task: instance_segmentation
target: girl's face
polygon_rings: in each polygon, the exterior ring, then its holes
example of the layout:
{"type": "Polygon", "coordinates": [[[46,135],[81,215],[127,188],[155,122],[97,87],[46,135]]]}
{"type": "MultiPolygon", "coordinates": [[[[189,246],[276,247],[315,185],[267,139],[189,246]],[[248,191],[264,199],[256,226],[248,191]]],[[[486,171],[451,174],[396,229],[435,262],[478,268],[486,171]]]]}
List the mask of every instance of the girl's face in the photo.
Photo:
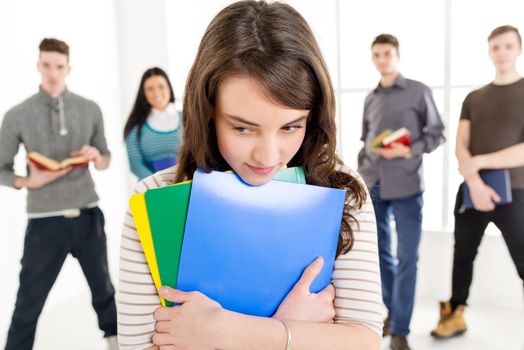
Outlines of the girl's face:
{"type": "Polygon", "coordinates": [[[160,110],[164,110],[169,103],[170,95],[170,91],[169,86],[167,81],[164,77],[159,75],[155,75],[150,77],[145,80],[144,85],[144,92],[146,100],[151,107],[160,110]]]}
{"type": "Polygon", "coordinates": [[[292,109],[272,101],[265,95],[262,87],[255,79],[244,76],[233,76],[223,81],[219,87],[216,110],[216,115],[214,119],[219,150],[221,154],[234,171],[246,182],[253,185],[261,185],[270,181],[279,169],[288,163],[299,149],[304,139],[309,111],[292,109]]]}

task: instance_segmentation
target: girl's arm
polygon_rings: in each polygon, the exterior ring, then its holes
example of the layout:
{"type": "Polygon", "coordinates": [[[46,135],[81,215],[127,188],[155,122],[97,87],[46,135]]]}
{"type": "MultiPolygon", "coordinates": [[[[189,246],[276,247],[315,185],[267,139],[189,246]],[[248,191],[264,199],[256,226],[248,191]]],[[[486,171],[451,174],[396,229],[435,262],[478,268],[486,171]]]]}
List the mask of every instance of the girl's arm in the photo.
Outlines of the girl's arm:
{"type": "MultiPolygon", "coordinates": [[[[119,345],[121,350],[147,349],[153,345],[151,338],[155,333],[155,320],[152,315],[156,309],[161,306],[160,301],[149,270],[132,215],[128,209],[125,215],[121,239],[118,289],[117,300],[119,345]]],[[[139,182],[134,189],[135,194],[144,192],[150,188],[155,188],[170,185],[175,175],[175,171],[171,169],[158,173],[139,182]]]]}
{"type": "MultiPolygon", "coordinates": [[[[155,344],[161,346],[174,344],[176,348],[187,349],[242,349],[265,350],[270,349],[285,350],[288,337],[286,329],[282,322],[274,318],[255,317],[241,314],[222,309],[220,305],[198,292],[183,292],[168,288],[160,293],[167,299],[183,305],[175,307],[158,309],[155,313],[157,334],[152,338],[155,344]]],[[[357,324],[349,324],[345,325],[302,321],[286,321],[291,335],[291,348],[295,350],[324,349],[336,350],[341,349],[380,349],[380,336],[365,326],[357,324]]]]}
{"type": "Polygon", "coordinates": [[[138,127],[135,126],[131,131],[127,137],[125,141],[126,148],[131,171],[139,180],[147,177],[152,175],[153,171],[146,165],[146,161],[140,149],[138,134],[138,127]]]}

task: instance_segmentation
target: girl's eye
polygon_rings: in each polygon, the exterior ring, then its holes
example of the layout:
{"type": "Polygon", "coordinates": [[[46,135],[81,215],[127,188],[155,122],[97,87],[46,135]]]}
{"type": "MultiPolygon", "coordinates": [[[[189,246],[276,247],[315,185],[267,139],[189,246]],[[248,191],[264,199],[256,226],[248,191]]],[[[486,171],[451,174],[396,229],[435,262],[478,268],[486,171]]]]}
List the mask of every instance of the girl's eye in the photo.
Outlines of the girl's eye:
{"type": "Polygon", "coordinates": [[[245,134],[250,132],[251,130],[245,127],[237,126],[238,127],[233,127],[233,131],[234,130],[239,133],[241,134],[245,134]]]}
{"type": "Polygon", "coordinates": [[[302,126],[300,125],[290,125],[282,127],[282,130],[286,133],[292,133],[302,128],[302,126]]]}

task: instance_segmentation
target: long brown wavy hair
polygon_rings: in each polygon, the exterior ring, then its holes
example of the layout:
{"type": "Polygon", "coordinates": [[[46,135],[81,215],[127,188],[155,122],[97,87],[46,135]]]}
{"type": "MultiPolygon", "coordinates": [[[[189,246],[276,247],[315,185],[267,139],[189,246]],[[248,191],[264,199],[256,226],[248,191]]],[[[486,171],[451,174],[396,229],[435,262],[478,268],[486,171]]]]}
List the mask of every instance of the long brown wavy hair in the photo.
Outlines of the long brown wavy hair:
{"type": "Polygon", "coordinates": [[[225,171],[231,169],[219,152],[214,124],[215,109],[218,90],[222,81],[233,75],[244,75],[256,79],[267,92],[268,97],[292,109],[310,110],[303,144],[287,166],[303,166],[308,184],[346,189],[346,199],[338,245],[337,254],[349,252],[353,243],[353,223],[359,225],[349,211],[353,208],[360,208],[366,200],[366,191],[362,182],[342,169],[342,163],[336,153],[335,97],[330,77],[319,47],[309,26],[302,16],[290,6],[277,2],[267,3],[263,1],[239,1],[223,9],[210,23],[200,44],[197,55],[186,82],[183,112],[184,139],[179,154],[179,164],[175,181],[191,179],[196,169],[225,171]]]}

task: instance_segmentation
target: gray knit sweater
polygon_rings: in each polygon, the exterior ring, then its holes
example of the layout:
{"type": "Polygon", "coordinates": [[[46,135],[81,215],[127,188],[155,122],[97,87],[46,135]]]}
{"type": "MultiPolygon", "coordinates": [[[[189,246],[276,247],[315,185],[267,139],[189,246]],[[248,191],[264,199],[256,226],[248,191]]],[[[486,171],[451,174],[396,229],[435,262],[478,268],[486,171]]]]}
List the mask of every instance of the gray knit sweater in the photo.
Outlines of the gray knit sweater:
{"type": "MultiPolygon", "coordinates": [[[[0,185],[12,186],[15,176],[13,168],[14,158],[18,151],[20,144],[23,144],[27,152],[35,151],[59,161],[68,157],[72,151],[76,151],[86,144],[96,147],[102,155],[110,156],[105,138],[102,115],[99,107],[93,102],[66,90],[61,97],[61,103],[40,89],[40,91],[6,113],[0,131],[0,185]],[[56,112],[61,108],[62,113],[56,112]]],[[[98,200],[93,181],[88,168],[76,168],[63,177],[39,189],[28,190],[27,205],[28,213],[43,213],[75,208],[82,208],[98,200]]]]}

